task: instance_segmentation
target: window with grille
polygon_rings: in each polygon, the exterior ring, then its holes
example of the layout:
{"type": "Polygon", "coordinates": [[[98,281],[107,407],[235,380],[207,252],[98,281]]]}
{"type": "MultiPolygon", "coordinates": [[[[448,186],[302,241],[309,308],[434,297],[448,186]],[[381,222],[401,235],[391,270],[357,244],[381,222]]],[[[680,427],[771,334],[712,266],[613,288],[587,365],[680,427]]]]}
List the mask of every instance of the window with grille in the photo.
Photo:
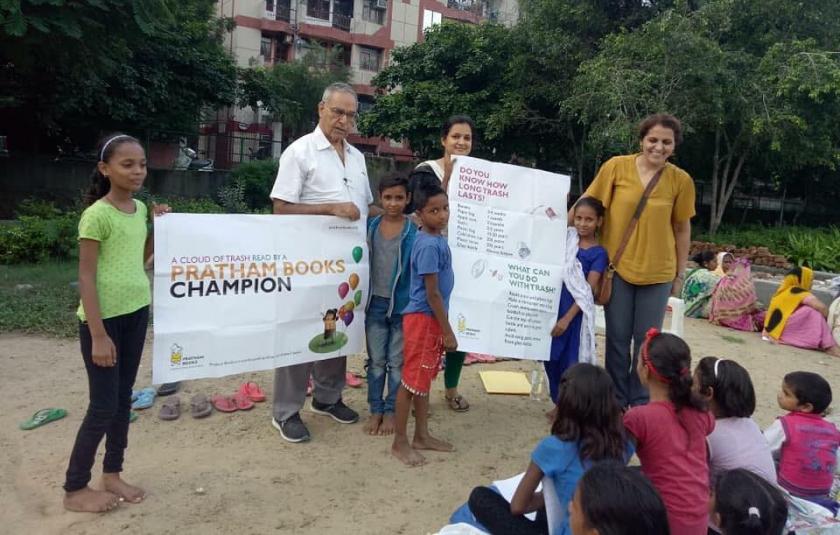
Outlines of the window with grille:
{"type": "Polygon", "coordinates": [[[386,10],[384,9],[376,8],[377,0],[364,0],[363,7],[363,20],[383,25],[385,21],[386,10]]]}
{"type": "Polygon", "coordinates": [[[360,46],[360,69],[370,71],[377,72],[380,70],[381,66],[382,51],[379,49],[360,46]]]}
{"type": "Polygon", "coordinates": [[[329,20],[330,16],[330,0],[307,0],[307,17],[317,18],[325,20],[329,20]]]}

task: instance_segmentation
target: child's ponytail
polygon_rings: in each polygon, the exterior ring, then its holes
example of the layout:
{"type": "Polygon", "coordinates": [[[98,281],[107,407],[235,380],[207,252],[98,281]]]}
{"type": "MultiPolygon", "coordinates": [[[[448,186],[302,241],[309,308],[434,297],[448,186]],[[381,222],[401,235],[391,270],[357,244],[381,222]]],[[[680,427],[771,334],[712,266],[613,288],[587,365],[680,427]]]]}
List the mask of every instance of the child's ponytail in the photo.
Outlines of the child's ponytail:
{"type": "Polygon", "coordinates": [[[717,480],[714,491],[714,510],[720,518],[720,527],[723,533],[735,533],[745,535],[783,535],[788,513],[788,504],[780,490],[757,475],[745,469],[736,469],[723,473],[717,480]]]}
{"type": "Polygon", "coordinates": [[[91,173],[91,183],[84,197],[85,204],[89,206],[107,194],[110,190],[110,182],[106,176],[102,174],[99,167],[99,163],[109,161],[117,147],[125,143],[135,143],[140,144],[139,140],[131,136],[120,133],[113,133],[102,138],[97,145],[97,154],[99,157],[99,161],[91,173]]]}
{"type": "Polygon", "coordinates": [[[701,410],[706,410],[706,401],[692,389],[693,379],[691,373],[691,358],[690,349],[684,340],[674,335],[666,333],[661,333],[656,329],[650,329],[641,350],[642,361],[644,365],[655,379],[668,385],[668,398],[675,406],[678,412],[681,408],[689,407],[701,410]]]}

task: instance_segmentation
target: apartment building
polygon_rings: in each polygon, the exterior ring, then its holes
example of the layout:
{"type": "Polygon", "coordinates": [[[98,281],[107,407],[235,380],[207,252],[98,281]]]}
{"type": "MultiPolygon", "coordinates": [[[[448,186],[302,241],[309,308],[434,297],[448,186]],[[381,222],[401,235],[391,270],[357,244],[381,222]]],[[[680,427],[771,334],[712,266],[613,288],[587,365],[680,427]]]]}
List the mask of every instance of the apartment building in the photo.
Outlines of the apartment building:
{"type": "MultiPolygon", "coordinates": [[[[227,43],[239,66],[268,65],[295,60],[306,54],[313,42],[327,49],[340,46],[345,61],[351,69],[351,83],[359,95],[360,113],[372,105],[374,92],[370,81],[388,62],[391,49],[422,41],[424,29],[445,19],[477,24],[483,20],[493,20],[512,25],[518,18],[517,0],[220,0],[218,6],[220,15],[233,18],[237,24],[227,43]]],[[[271,135],[274,156],[279,155],[282,137],[282,126],[278,123],[265,124],[260,110],[236,109],[228,127],[258,133],[264,138],[271,135]]],[[[411,157],[411,150],[400,142],[363,137],[356,134],[349,141],[366,152],[406,159],[411,157]]]]}

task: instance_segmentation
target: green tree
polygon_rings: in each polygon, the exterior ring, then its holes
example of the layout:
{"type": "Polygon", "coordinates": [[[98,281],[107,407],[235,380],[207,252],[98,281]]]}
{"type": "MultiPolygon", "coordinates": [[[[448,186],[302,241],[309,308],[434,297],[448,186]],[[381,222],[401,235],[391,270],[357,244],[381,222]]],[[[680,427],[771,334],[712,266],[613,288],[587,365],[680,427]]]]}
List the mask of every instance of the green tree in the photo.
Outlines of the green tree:
{"type": "Polygon", "coordinates": [[[269,112],[286,127],[291,128],[293,139],[313,129],[318,120],[317,107],[325,87],[334,82],[348,82],[351,73],[344,60],[344,51],[340,48],[329,50],[316,44],[311,44],[310,49],[304,57],[294,62],[280,63],[270,67],[253,67],[240,69],[238,101],[241,106],[261,107],[269,112]]]}
{"type": "Polygon", "coordinates": [[[188,0],[181,2],[166,0],[7,0],[0,5],[0,61],[3,71],[0,80],[0,119],[17,123],[15,140],[28,136],[30,145],[35,145],[43,133],[89,140],[102,130],[119,128],[137,131],[144,129],[194,131],[202,108],[232,104],[235,96],[235,65],[222,46],[222,34],[232,27],[230,21],[214,18],[214,0],[188,0]]]}
{"type": "Polygon", "coordinates": [[[373,83],[381,92],[373,108],[362,116],[359,127],[366,135],[376,135],[408,140],[413,150],[425,158],[440,154],[440,127],[449,116],[456,114],[468,114],[475,120],[480,145],[476,149],[477,154],[495,154],[496,158],[503,159],[525,146],[524,140],[509,139],[496,125],[496,115],[508,94],[512,89],[505,75],[513,53],[511,30],[497,24],[472,25],[445,22],[428,30],[424,42],[392,51],[391,63],[374,78],[373,83]]]}
{"type": "MultiPolygon", "coordinates": [[[[573,94],[564,104],[590,128],[589,146],[606,155],[636,147],[632,125],[651,112],[668,111],[683,119],[689,138],[686,156],[679,161],[697,177],[711,182],[710,232],[714,232],[720,224],[727,206],[744,174],[745,163],[761,154],[773,153],[768,168],[772,175],[816,165],[829,165],[836,156],[837,139],[826,116],[819,114],[822,99],[836,100],[836,60],[813,41],[801,42],[792,39],[763,49],[758,35],[735,32],[741,11],[754,3],[746,0],[710,0],[696,10],[669,9],[637,30],[608,36],[599,55],[581,65],[573,94]],[[823,134],[808,140],[812,131],[823,134]]],[[[777,19],[775,27],[791,28],[777,19]]]]}

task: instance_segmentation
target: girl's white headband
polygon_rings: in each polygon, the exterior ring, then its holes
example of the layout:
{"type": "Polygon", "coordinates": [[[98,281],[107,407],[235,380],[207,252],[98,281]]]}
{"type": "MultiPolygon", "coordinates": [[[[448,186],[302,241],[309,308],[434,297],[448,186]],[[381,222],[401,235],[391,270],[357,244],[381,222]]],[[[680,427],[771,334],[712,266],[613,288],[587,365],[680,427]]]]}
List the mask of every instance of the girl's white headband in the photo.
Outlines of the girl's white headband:
{"type": "Polygon", "coordinates": [[[127,138],[132,136],[121,134],[112,137],[105,142],[101,150],[100,155],[100,161],[104,161],[104,153],[109,145],[114,141],[120,138],[127,138]]]}

